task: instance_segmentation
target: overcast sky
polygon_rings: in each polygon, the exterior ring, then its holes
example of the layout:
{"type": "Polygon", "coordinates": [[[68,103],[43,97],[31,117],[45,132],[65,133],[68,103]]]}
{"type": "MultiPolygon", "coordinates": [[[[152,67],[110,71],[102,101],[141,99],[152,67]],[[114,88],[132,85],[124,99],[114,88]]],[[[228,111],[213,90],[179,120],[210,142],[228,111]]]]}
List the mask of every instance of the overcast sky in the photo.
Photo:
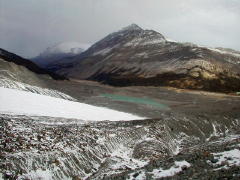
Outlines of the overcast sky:
{"type": "Polygon", "coordinates": [[[240,0],[0,0],[0,47],[18,54],[25,57],[33,57],[48,47],[60,42],[69,41],[76,41],[85,44],[92,44],[101,39],[108,34],[132,23],[135,23],[145,29],[152,29],[161,33],[168,38],[183,42],[190,42],[215,47],[229,47],[240,51],[240,0]]]}

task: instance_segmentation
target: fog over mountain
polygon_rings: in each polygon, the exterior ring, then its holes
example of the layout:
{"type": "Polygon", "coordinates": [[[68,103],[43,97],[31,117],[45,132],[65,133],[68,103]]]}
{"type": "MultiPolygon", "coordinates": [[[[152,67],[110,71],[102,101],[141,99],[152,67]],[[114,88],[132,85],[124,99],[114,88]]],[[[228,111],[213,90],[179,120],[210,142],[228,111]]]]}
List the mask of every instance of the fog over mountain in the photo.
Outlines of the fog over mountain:
{"type": "Polygon", "coordinates": [[[203,0],[199,1],[191,0],[182,0],[184,1],[172,0],[167,1],[161,0],[156,1],[152,0],[148,1],[144,0],[123,0],[119,1],[105,0],[100,1],[96,0],[43,0],[39,1],[23,0],[20,3],[15,0],[0,0],[0,47],[28,58],[36,56],[47,48],[55,45],[56,43],[74,41],[87,44],[93,44],[108,34],[117,30],[131,23],[135,23],[146,29],[153,29],[161,33],[166,37],[180,41],[186,41],[214,47],[219,46],[232,48],[240,51],[240,44],[238,40],[240,28],[239,22],[240,16],[240,2],[237,0],[203,0]]]}
{"type": "Polygon", "coordinates": [[[42,67],[47,66],[52,63],[55,63],[60,61],[65,58],[70,58],[75,56],[81,53],[89,47],[85,44],[83,44],[76,42],[63,42],[61,43],[55,44],[54,46],[46,48],[46,49],[37,56],[33,58],[32,59],[33,62],[42,67]]]}

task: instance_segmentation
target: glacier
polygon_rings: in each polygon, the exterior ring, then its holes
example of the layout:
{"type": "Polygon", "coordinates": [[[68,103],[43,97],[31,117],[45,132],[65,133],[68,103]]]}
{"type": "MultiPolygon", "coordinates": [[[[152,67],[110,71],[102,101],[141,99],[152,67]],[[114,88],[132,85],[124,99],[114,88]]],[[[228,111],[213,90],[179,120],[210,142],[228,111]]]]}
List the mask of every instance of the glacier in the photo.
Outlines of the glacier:
{"type": "Polygon", "coordinates": [[[95,121],[111,120],[112,121],[131,120],[135,120],[146,119],[143,117],[141,117],[127,113],[117,111],[106,108],[94,106],[82,103],[67,100],[48,96],[18,90],[14,89],[11,89],[0,87],[0,102],[1,100],[0,109],[0,113],[8,114],[8,113],[12,114],[25,115],[42,116],[57,117],[70,118],[74,118],[82,120],[95,121]]]}

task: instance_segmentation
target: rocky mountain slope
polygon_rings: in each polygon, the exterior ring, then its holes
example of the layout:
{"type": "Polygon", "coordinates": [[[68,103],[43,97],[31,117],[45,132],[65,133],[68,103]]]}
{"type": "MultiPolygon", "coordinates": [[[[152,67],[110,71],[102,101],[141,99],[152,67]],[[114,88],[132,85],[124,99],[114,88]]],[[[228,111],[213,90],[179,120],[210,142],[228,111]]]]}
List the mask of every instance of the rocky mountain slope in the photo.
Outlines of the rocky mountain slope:
{"type": "Polygon", "coordinates": [[[38,56],[31,59],[33,62],[42,67],[46,67],[52,64],[53,63],[58,63],[62,61],[60,60],[64,60],[68,59],[70,62],[70,59],[77,55],[82,53],[86,48],[86,47],[87,46],[77,42],[61,42],[63,43],[59,43],[51,47],[49,47],[44,51],[38,55],[38,56]]]}
{"type": "Polygon", "coordinates": [[[66,95],[66,94],[53,90],[49,90],[49,86],[47,83],[48,80],[55,80],[53,79],[63,80],[64,78],[51,72],[45,70],[37,66],[37,65],[30,61],[19,56],[9,52],[2,49],[0,49],[0,87],[2,87],[21,90],[28,91],[40,94],[49,95],[49,96],[58,97],[66,99],[72,99],[71,97],[66,95]]]}
{"type": "MultiPolygon", "coordinates": [[[[0,48],[0,58],[2,63],[1,63],[3,66],[3,62],[11,62],[6,64],[10,64],[13,63],[21,67],[25,68],[29,70],[29,72],[32,72],[37,74],[48,75],[55,79],[66,79],[61,76],[54,73],[46,70],[42,68],[41,68],[37,65],[29,60],[23,58],[13,53],[12,53],[0,48]]],[[[6,69],[7,67],[6,68],[5,66],[0,69],[6,69]]]]}
{"type": "Polygon", "coordinates": [[[203,47],[188,43],[181,43],[169,41],[161,34],[152,30],[144,30],[137,25],[133,24],[117,32],[111,34],[99,41],[83,53],[75,57],[71,62],[65,61],[53,64],[47,69],[67,77],[75,79],[85,79],[98,81],[116,86],[130,86],[134,85],[149,86],[171,86],[181,88],[197,89],[213,91],[220,91],[224,92],[239,91],[240,87],[240,53],[232,50],[220,48],[215,49],[211,48],[203,47]]]}

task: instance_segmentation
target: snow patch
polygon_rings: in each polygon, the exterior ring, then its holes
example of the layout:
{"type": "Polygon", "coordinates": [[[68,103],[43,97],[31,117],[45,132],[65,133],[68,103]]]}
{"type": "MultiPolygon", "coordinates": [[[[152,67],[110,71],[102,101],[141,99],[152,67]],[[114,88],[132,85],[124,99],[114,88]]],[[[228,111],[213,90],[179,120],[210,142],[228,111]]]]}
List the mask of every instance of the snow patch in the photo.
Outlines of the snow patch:
{"type": "Polygon", "coordinates": [[[168,38],[165,39],[169,42],[176,42],[177,44],[178,41],[168,38]]]}
{"type": "Polygon", "coordinates": [[[100,55],[104,56],[105,55],[109,53],[113,48],[106,48],[101,50],[100,50],[94,53],[93,56],[100,55]]]}
{"type": "Polygon", "coordinates": [[[110,121],[133,120],[145,119],[145,118],[137,116],[127,113],[117,111],[101,107],[98,107],[82,103],[51,97],[32,93],[0,87],[0,113],[5,114],[15,114],[22,115],[41,116],[58,117],[69,118],[73,118],[82,120],[97,121],[110,120],[110,121]]]}
{"type": "Polygon", "coordinates": [[[173,176],[182,171],[184,167],[189,168],[191,166],[189,162],[188,164],[188,162],[184,160],[185,161],[176,161],[174,166],[173,166],[169,169],[165,169],[165,170],[161,168],[159,169],[155,169],[152,171],[153,177],[154,178],[158,178],[169,177],[173,176]]]}
{"type": "Polygon", "coordinates": [[[140,168],[143,167],[148,164],[148,161],[144,161],[133,158],[132,157],[132,150],[128,148],[121,146],[116,150],[117,151],[112,152],[111,157],[112,157],[111,159],[115,161],[115,164],[111,165],[111,169],[115,170],[122,169],[128,167],[132,169],[140,168]]]}
{"type": "Polygon", "coordinates": [[[48,170],[44,171],[45,170],[37,169],[39,170],[29,172],[28,174],[18,177],[17,180],[30,179],[35,180],[33,179],[38,180],[53,180],[51,171],[48,170]]]}
{"type": "MultiPolygon", "coordinates": [[[[0,180],[4,180],[3,177],[3,175],[0,171],[0,180]]],[[[0,52],[1,54],[1,50],[0,52]]]]}
{"type": "Polygon", "coordinates": [[[217,137],[221,135],[217,132],[217,130],[215,124],[212,124],[213,129],[213,133],[211,134],[210,134],[209,138],[206,139],[206,141],[208,141],[213,137],[217,137]]]}
{"type": "Polygon", "coordinates": [[[151,45],[158,44],[166,42],[166,40],[164,38],[160,37],[149,38],[147,37],[139,37],[135,38],[125,44],[124,47],[135,46],[140,46],[151,45]]]}
{"type": "Polygon", "coordinates": [[[132,57],[143,58],[148,58],[148,56],[149,58],[148,53],[144,52],[136,54],[132,57]]]}
{"type": "Polygon", "coordinates": [[[182,149],[181,145],[183,141],[183,139],[177,140],[178,139],[174,140],[175,148],[173,151],[174,156],[175,155],[179,154],[182,149]]]}
{"type": "Polygon", "coordinates": [[[222,54],[228,54],[238,57],[240,57],[240,54],[231,52],[218,49],[214,48],[209,48],[208,46],[208,49],[222,54]]]}
{"type": "Polygon", "coordinates": [[[139,31],[143,30],[143,29],[139,27],[139,26],[135,24],[132,24],[128,26],[121,29],[119,32],[124,31],[140,30],[139,31]]]}
{"type": "Polygon", "coordinates": [[[138,171],[140,172],[136,172],[129,174],[130,177],[126,180],[145,180],[146,178],[146,173],[143,171],[138,171]]]}
{"type": "Polygon", "coordinates": [[[16,89],[20,90],[27,91],[38,94],[45,95],[53,97],[65,99],[73,101],[77,101],[75,99],[68,95],[55,90],[44,88],[39,87],[30,85],[25,83],[20,82],[3,77],[2,78],[0,74],[0,87],[8,88],[12,89],[16,89]]]}
{"type": "Polygon", "coordinates": [[[232,166],[237,165],[235,166],[240,166],[240,150],[238,149],[232,149],[234,150],[227,151],[216,153],[211,153],[215,156],[213,157],[219,161],[213,165],[221,165],[226,164],[222,167],[215,170],[217,170],[225,168],[226,169],[232,166]]]}

